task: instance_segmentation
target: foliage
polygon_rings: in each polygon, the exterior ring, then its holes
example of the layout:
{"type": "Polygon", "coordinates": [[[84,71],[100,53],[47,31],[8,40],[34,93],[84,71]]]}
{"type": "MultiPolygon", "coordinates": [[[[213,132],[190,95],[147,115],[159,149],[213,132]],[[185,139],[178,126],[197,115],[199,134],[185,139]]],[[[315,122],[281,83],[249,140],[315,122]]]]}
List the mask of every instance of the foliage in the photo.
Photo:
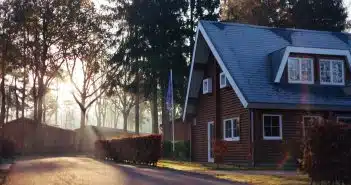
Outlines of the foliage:
{"type": "Polygon", "coordinates": [[[351,149],[351,129],[337,123],[329,121],[324,121],[321,123],[317,122],[308,131],[308,133],[304,141],[303,153],[303,157],[301,161],[301,170],[309,175],[312,181],[317,182],[326,182],[329,184],[351,184],[351,149]]]}
{"type": "Polygon", "coordinates": [[[173,158],[181,160],[189,160],[190,158],[190,141],[179,141],[175,142],[175,151],[173,154],[172,147],[172,142],[170,141],[163,141],[162,146],[162,157],[167,158],[173,158]]]}
{"type": "Polygon", "coordinates": [[[263,0],[265,1],[257,0],[238,0],[236,1],[228,1],[222,4],[221,19],[224,21],[235,21],[243,23],[255,24],[259,25],[279,27],[292,27],[296,28],[317,30],[336,31],[343,31],[347,26],[347,14],[345,6],[343,4],[342,0],[293,0],[271,1],[263,0]]]}
{"type": "Polygon", "coordinates": [[[95,144],[95,150],[96,155],[103,158],[106,157],[110,157],[117,161],[127,162],[131,163],[140,164],[153,164],[155,165],[161,156],[161,135],[151,135],[147,136],[131,137],[119,139],[114,139],[110,141],[97,141],[95,144]]]}
{"type": "Polygon", "coordinates": [[[227,143],[223,140],[216,140],[214,141],[213,142],[214,146],[213,147],[213,151],[215,158],[215,163],[220,164],[218,163],[223,163],[224,161],[224,157],[227,152],[228,152],[228,148],[227,143]]]}
{"type": "Polygon", "coordinates": [[[342,0],[294,0],[290,2],[292,8],[289,10],[291,14],[291,21],[294,27],[299,28],[317,30],[338,31],[342,31],[346,28],[347,24],[347,12],[342,0]]]}

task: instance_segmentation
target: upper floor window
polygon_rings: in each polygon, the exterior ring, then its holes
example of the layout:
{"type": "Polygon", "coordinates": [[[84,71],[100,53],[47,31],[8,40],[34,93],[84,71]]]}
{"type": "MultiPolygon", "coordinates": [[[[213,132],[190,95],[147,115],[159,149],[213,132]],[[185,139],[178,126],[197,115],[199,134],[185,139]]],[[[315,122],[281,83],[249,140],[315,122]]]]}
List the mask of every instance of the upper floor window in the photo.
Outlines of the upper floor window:
{"type": "Polygon", "coordinates": [[[292,83],[313,84],[314,82],[313,60],[312,58],[299,58],[289,57],[288,60],[288,82],[291,83],[292,83]]]}
{"type": "Polygon", "coordinates": [[[220,75],[220,88],[223,88],[227,86],[227,79],[224,72],[221,72],[220,75]]]}
{"type": "Polygon", "coordinates": [[[211,78],[207,78],[203,80],[203,94],[213,93],[212,92],[212,80],[211,78]]]}
{"type": "Polygon", "coordinates": [[[320,82],[321,84],[334,85],[343,85],[345,84],[344,77],[344,62],[345,61],[341,60],[322,59],[319,61],[320,71],[320,82]]]}

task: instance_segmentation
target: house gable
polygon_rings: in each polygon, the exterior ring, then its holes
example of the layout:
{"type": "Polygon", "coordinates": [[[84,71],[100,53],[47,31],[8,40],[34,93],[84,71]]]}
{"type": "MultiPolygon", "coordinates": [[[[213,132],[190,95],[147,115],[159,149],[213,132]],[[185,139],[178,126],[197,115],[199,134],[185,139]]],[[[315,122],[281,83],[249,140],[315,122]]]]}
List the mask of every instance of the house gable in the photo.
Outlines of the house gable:
{"type": "Polygon", "coordinates": [[[190,99],[198,98],[199,90],[200,90],[204,74],[204,68],[196,67],[202,64],[206,64],[208,61],[206,57],[211,52],[214,57],[219,65],[221,69],[224,73],[229,83],[235,92],[240,101],[245,108],[249,105],[243,94],[240,90],[233,78],[230,74],[223,61],[221,57],[212,43],[211,39],[207,34],[204,28],[200,22],[197,30],[195,43],[194,47],[192,60],[188,83],[187,93],[185,103],[183,117],[184,121],[186,116],[187,112],[195,113],[195,109],[194,105],[189,105],[190,99]]]}
{"type": "MultiPolygon", "coordinates": [[[[351,110],[351,96],[345,93],[342,87],[337,85],[299,84],[280,83],[284,75],[284,71],[288,65],[286,61],[282,62],[283,58],[292,54],[311,53],[322,53],[313,55],[326,56],[340,56],[346,59],[345,65],[349,70],[349,51],[351,47],[350,42],[346,42],[347,39],[351,41],[349,34],[317,31],[310,30],[288,29],[281,29],[232,23],[225,23],[209,21],[200,21],[198,32],[198,40],[202,38],[202,44],[197,43],[193,53],[200,51],[197,47],[203,45],[210,52],[212,52],[220,67],[225,73],[229,83],[245,108],[268,108],[274,106],[279,109],[287,109],[293,107],[296,109],[319,109],[317,108],[329,109],[333,108],[351,110]],[[278,72],[282,74],[279,83],[275,82],[278,72]]],[[[203,77],[198,77],[199,82],[192,84],[195,77],[194,72],[189,78],[190,85],[188,89],[189,93],[193,92],[198,95],[203,77]]],[[[184,113],[189,113],[194,110],[194,106],[187,105],[188,102],[196,102],[198,97],[188,95],[184,113]]],[[[196,61],[198,58],[195,53],[193,62],[194,68],[199,68],[196,61]]],[[[351,76],[346,74],[346,78],[351,79],[351,76]]]]}

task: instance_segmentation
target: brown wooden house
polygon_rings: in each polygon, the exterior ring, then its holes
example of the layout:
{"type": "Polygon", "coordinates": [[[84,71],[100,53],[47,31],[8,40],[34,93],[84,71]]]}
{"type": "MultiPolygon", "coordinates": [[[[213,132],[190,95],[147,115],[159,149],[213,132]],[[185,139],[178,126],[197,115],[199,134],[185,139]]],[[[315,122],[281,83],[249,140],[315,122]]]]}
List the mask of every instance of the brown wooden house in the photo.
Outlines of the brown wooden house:
{"type": "Polygon", "coordinates": [[[344,123],[351,123],[351,97],[348,85],[351,80],[351,75],[350,71],[351,61],[350,51],[351,47],[351,38],[349,34],[295,29],[284,29],[229,23],[199,21],[191,66],[184,110],[183,120],[191,125],[192,157],[194,161],[205,162],[213,162],[214,158],[212,150],[213,146],[212,142],[215,138],[225,140],[228,145],[228,151],[225,157],[225,162],[239,165],[285,165],[293,156],[297,147],[292,147],[304,136],[310,120],[328,119],[344,123]]]}

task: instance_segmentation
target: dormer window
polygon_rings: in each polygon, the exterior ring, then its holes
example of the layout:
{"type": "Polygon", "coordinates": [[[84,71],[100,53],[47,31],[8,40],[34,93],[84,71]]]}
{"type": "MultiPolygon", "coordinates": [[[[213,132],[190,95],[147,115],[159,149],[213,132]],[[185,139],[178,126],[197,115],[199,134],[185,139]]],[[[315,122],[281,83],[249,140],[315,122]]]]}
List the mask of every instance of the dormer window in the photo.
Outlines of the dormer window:
{"type": "Polygon", "coordinates": [[[288,82],[291,83],[311,84],[315,83],[314,82],[313,60],[312,58],[301,58],[289,57],[288,60],[288,82]]]}
{"type": "Polygon", "coordinates": [[[345,84],[344,73],[344,61],[342,60],[325,59],[321,59],[320,61],[319,59],[320,73],[320,84],[329,85],[343,85],[345,84]]]}

